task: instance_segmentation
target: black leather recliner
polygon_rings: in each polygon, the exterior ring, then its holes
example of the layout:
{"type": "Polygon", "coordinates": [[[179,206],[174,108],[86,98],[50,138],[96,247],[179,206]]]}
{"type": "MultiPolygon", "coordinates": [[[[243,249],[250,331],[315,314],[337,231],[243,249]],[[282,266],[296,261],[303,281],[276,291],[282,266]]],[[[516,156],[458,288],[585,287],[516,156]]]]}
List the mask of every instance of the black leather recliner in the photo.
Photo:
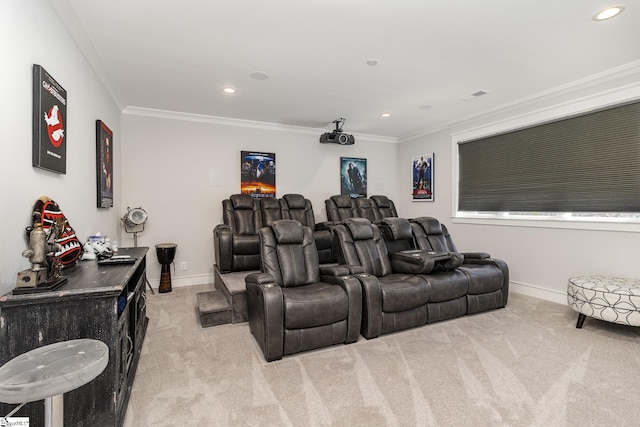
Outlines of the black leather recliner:
{"type": "Polygon", "coordinates": [[[375,223],[379,220],[374,210],[375,209],[372,201],[368,198],[355,198],[354,201],[354,217],[360,218],[364,218],[368,219],[371,223],[375,223]]]}
{"type": "Polygon", "coordinates": [[[412,256],[419,258],[426,258],[434,263],[430,265],[431,270],[414,271],[429,283],[431,290],[431,295],[427,305],[428,315],[427,323],[463,316],[468,311],[467,296],[469,289],[469,280],[465,273],[456,268],[462,264],[463,258],[460,254],[442,249],[435,250],[433,249],[415,248],[412,231],[412,224],[405,218],[386,218],[380,224],[387,247],[394,251],[390,253],[392,260],[412,256]]]}
{"type": "Polygon", "coordinates": [[[312,205],[310,201],[299,194],[286,194],[280,199],[280,203],[283,219],[294,219],[300,222],[304,226],[311,228],[318,252],[319,262],[323,264],[335,262],[335,257],[333,253],[331,232],[326,224],[320,223],[316,224],[312,205]]]}
{"type": "Polygon", "coordinates": [[[374,195],[370,196],[374,209],[374,215],[376,216],[376,220],[380,221],[385,218],[394,217],[398,217],[395,205],[389,198],[383,195],[374,195]]]}
{"type": "MultiPolygon", "coordinates": [[[[428,321],[427,305],[432,295],[431,287],[425,278],[411,272],[420,270],[426,266],[401,263],[392,263],[385,244],[378,227],[365,218],[350,218],[334,226],[333,230],[338,263],[363,266],[365,273],[355,275],[361,281],[363,292],[363,315],[361,333],[367,340],[383,334],[424,324],[428,321]]],[[[420,258],[415,261],[421,262],[420,258]]]]}
{"type": "Polygon", "coordinates": [[[419,247],[416,243],[413,232],[411,222],[405,218],[391,217],[383,219],[380,223],[381,231],[390,253],[410,253],[416,255],[421,254],[434,260],[434,272],[441,271],[448,271],[453,270],[461,266],[464,260],[464,255],[449,249],[454,246],[441,245],[423,245],[419,247]]]}
{"type": "Polygon", "coordinates": [[[389,198],[383,195],[375,195],[368,198],[365,197],[353,198],[347,195],[335,195],[325,200],[325,206],[329,223],[336,223],[348,218],[367,218],[370,222],[378,224],[382,219],[390,217],[398,217],[395,205],[389,198]]]}
{"type": "Polygon", "coordinates": [[[214,243],[215,261],[221,273],[225,273],[233,271],[256,270],[260,269],[260,248],[258,231],[262,225],[261,215],[258,200],[246,194],[235,194],[222,201],[223,211],[223,224],[217,225],[214,229],[214,243]]]}
{"type": "Polygon", "coordinates": [[[318,256],[311,229],[294,220],[285,220],[274,221],[259,231],[262,262],[261,273],[251,273],[245,278],[250,329],[261,349],[267,361],[277,360],[285,355],[340,343],[351,343],[358,340],[362,314],[362,293],[359,281],[349,274],[362,270],[352,269],[342,266],[327,266],[319,267],[318,256]]]}
{"type": "MultiPolygon", "coordinates": [[[[503,260],[492,258],[485,252],[463,252],[464,262],[457,268],[469,277],[469,288],[467,296],[467,314],[479,312],[507,306],[509,287],[509,272],[507,264],[503,260]]],[[[417,248],[430,251],[443,252],[458,252],[447,228],[436,219],[431,217],[421,217],[410,220],[417,248]]]]}
{"type": "Polygon", "coordinates": [[[279,199],[273,198],[260,198],[260,208],[263,226],[266,226],[277,220],[283,219],[282,212],[279,199]]]}
{"type": "Polygon", "coordinates": [[[347,195],[334,195],[325,200],[325,205],[328,221],[332,223],[337,223],[345,219],[354,217],[354,199],[347,195]]]}

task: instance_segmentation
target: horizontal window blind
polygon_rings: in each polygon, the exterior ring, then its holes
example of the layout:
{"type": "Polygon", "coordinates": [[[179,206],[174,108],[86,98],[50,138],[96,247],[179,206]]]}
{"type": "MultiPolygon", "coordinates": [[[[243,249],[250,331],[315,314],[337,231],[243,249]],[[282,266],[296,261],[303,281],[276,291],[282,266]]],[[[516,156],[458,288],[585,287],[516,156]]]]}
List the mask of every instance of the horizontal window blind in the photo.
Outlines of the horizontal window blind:
{"type": "Polygon", "coordinates": [[[508,212],[640,212],[640,101],[502,134],[459,143],[459,189],[458,211],[508,212]]]}

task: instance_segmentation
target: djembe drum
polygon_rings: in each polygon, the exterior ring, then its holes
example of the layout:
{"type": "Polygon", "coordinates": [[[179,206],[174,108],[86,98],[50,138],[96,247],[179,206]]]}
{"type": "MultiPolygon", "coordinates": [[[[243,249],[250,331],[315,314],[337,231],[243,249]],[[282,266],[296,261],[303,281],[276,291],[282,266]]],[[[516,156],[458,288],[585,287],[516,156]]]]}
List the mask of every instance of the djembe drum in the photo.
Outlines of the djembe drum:
{"type": "Polygon", "coordinates": [[[171,273],[170,266],[174,259],[177,245],[173,243],[163,243],[155,245],[158,261],[161,265],[161,277],[159,287],[159,293],[172,292],[171,279],[171,273]]]}

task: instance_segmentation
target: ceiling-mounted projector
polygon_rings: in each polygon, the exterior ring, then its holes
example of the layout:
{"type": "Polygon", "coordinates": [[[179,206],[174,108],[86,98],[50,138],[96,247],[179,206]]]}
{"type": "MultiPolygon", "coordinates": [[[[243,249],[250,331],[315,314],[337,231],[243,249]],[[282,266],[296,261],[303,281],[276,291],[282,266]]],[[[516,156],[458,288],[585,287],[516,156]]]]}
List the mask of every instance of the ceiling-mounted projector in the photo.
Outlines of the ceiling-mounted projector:
{"type": "Polygon", "coordinates": [[[342,126],[346,120],[345,118],[341,118],[333,121],[336,127],[337,128],[330,133],[325,133],[320,136],[320,143],[336,143],[342,145],[353,145],[355,142],[353,135],[347,134],[342,131],[342,126]]]}

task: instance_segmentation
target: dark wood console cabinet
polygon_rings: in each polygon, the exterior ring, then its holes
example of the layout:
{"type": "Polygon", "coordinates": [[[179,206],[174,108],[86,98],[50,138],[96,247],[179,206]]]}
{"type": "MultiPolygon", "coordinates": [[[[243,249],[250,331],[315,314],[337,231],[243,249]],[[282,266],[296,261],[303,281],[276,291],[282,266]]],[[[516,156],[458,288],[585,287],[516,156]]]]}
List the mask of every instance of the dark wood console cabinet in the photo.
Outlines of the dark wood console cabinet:
{"type": "MultiPolygon", "coordinates": [[[[98,266],[97,261],[81,261],[74,267],[63,270],[62,275],[68,278],[68,282],[55,291],[16,295],[12,293],[0,297],[0,366],[17,356],[34,348],[71,339],[90,338],[102,341],[109,347],[109,362],[104,371],[90,383],[64,395],[64,426],[122,426],[148,322],[146,314],[146,254],[149,248],[121,248],[119,255],[127,254],[137,258],[136,264],[98,266]]],[[[37,401],[26,405],[13,416],[29,417],[31,427],[44,426],[44,401],[37,401]]],[[[0,404],[0,417],[9,413],[16,405],[0,404]]]]}

